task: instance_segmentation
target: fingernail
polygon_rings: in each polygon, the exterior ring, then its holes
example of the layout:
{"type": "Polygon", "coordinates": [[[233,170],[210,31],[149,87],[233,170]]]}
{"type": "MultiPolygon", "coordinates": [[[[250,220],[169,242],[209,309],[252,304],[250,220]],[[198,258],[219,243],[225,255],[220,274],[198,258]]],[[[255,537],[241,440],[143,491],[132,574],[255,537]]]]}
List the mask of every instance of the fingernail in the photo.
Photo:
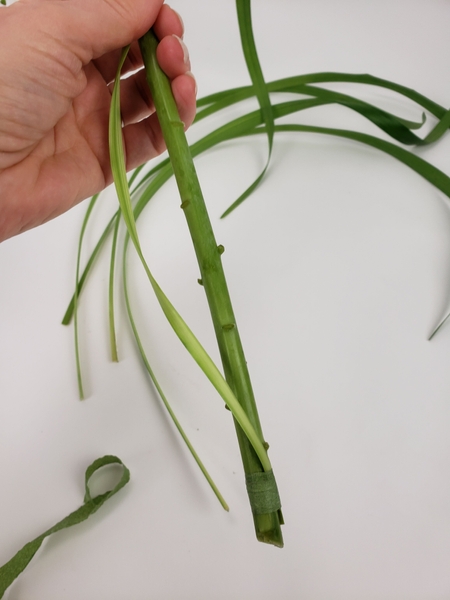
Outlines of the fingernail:
{"type": "Polygon", "coordinates": [[[189,53],[187,47],[181,38],[175,35],[173,35],[179,42],[182,48],[183,52],[184,63],[187,65],[189,64],[189,53]]]}
{"type": "Polygon", "coordinates": [[[187,75],[193,79],[195,84],[195,95],[197,96],[198,89],[196,79],[192,72],[190,71],[188,71],[184,74],[187,75]]]}

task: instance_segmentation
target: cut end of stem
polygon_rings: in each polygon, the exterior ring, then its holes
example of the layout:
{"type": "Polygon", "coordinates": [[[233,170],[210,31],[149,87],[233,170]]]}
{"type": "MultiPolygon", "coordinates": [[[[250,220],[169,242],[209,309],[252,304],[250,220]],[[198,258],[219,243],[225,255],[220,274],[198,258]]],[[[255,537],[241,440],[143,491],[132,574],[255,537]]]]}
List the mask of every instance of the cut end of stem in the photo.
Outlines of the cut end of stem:
{"type": "Polygon", "coordinates": [[[261,515],[254,515],[254,519],[256,536],[258,541],[263,543],[272,545],[279,548],[284,548],[284,543],[281,528],[281,526],[284,522],[281,510],[276,511],[278,512],[261,515]]]}

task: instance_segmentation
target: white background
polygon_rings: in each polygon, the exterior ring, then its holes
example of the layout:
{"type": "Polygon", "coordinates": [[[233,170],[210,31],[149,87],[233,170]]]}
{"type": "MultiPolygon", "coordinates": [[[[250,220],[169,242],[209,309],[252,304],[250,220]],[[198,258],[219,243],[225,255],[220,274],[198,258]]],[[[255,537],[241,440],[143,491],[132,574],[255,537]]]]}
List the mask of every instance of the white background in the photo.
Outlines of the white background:
{"type": "MultiPolygon", "coordinates": [[[[310,134],[277,136],[270,172],[256,194],[229,218],[220,222],[219,215],[259,173],[266,159],[265,139],[229,143],[196,160],[219,243],[225,245],[224,263],[283,503],[285,548],[281,550],[256,543],[231,417],[167,327],[135,260],[130,261],[134,305],[151,361],[183,425],[232,508],[228,515],[220,508],[166,416],[139,361],[123,310],[118,318],[120,365],[109,362],[107,332],[107,252],[99,260],[81,301],[81,340],[87,400],[78,401],[71,329],[59,325],[73,288],[77,236],[85,209],[83,205],[55,221],[4,243],[0,249],[0,533],[0,565],[23,545],[82,504],[84,469],[100,455],[117,454],[131,470],[132,482],[85,524],[52,537],[6,595],[8,600],[396,600],[441,600],[450,598],[450,325],[431,342],[426,339],[450,305],[450,218],[447,199],[408,168],[377,151],[347,141],[310,134]]],[[[256,39],[266,79],[318,71],[367,72],[417,89],[446,107],[450,104],[449,41],[450,4],[445,0],[316,0],[258,0],[253,8],[256,39]]],[[[171,182],[153,201],[139,223],[146,255],[162,287],[213,355],[217,356],[202,290],[176,192],[171,182]]],[[[248,83],[232,0],[172,0],[172,6],[182,13],[200,95],[248,83]]],[[[306,111],[297,121],[383,134],[340,106],[306,111]]],[[[338,87],[417,121],[422,111],[405,100],[376,88],[338,87]]],[[[448,138],[418,154],[450,173],[448,138]]],[[[86,238],[89,250],[116,200],[107,194],[86,238]]],[[[241,113],[233,108],[227,118],[241,113]]]]}

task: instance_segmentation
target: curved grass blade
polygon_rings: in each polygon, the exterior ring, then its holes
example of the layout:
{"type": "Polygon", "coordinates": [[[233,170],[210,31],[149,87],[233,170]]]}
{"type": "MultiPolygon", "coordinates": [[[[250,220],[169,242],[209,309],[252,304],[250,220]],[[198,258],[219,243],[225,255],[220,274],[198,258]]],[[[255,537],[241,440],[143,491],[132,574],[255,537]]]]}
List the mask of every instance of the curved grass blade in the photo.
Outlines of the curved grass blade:
{"type": "MultiPolygon", "coordinates": [[[[300,87],[298,93],[304,93],[327,100],[331,103],[342,105],[360,114],[373,123],[383,131],[401,143],[407,145],[424,145],[425,141],[413,133],[408,125],[411,122],[406,122],[399,118],[362,100],[337,92],[319,88],[312,86],[305,85],[300,87]]],[[[425,116],[424,114],[421,123],[413,123],[413,126],[419,128],[425,123],[425,116]]]]}
{"type": "Polygon", "coordinates": [[[28,543],[19,551],[4,565],[0,569],[0,598],[2,598],[6,590],[23,571],[33,558],[45,539],[49,536],[61,530],[78,524],[84,521],[97,511],[106,501],[114,495],[128,483],[130,478],[130,473],[128,469],[118,457],[109,455],[98,459],[91,464],[86,471],[85,476],[85,493],[84,502],[82,506],[32,541],[28,543]],[[118,464],[124,469],[120,480],[116,486],[108,492],[92,497],[89,487],[89,482],[94,473],[103,467],[113,464],[118,464]]]}
{"type": "MultiPolygon", "coordinates": [[[[366,112],[380,113],[386,115],[396,123],[401,125],[409,130],[416,130],[421,128],[427,119],[423,112],[421,121],[413,121],[405,119],[382,110],[375,106],[351,96],[310,85],[304,84],[300,84],[288,88],[278,87],[276,81],[267,84],[269,91],[274,94],[279,93],[288,93],[306,95],[318,97],[327,95],[331,102],[339,103],[350,108],[360,107],[358,111],[364,116],[366,112]],[[334,94],[334,98],[331,97],[330,94],[334,94]]],[[[197,112],[195,123],[211,115],[232,105],[250,98],[254,95],[252,87],[249,86],[226,91],[222,97],[215,102],[209,104],[197,112]]]]}
{"type": "Polygon", "coordinates": [[[141,249],[127,183],[123,147],[120,108],[120,73],[128,48],[123,52],[116,78],[111,102],[110,125],[110,150],[112,170],[122,214],[129,235],[161,307],[166,317],[180,340],[200,367],[227,405],[250,441],[263,466],[264,470],[271,471],[271,465],[264,445],[231,389],[215,364],[161,289],[152,274],[146,262],[141,249]]]}
{"type": "Polygon", "coordinates": [[[435,328],[431,334],[428,339],[430,342],[441,329],[449,319],[450,317],[450,311],[439,323],[435,328]]]}
{"type": "Polygon", "coordinates": [[[184,431],[169,403],[149,363],[136,326],[130,304],[127,283],[127,276],[125,255],[129,240],[131,239],[153,287],[160,290],[160,301],[162,296],[165,311],[170,309],[170,304],[154,279],[142,255],[129,195],[129,183],[125,185],[126,179],[123,153],[119,99],[120,87],[120,71],[126,56],[127,50],[123,52],[116,79],[111,105],[110,132],[111,143],[110,147],[111,153],[111,162],[122,214],[128,230],[128,234],[124,247],[123,274],[126,305],[131,325],[143,362],[171,418],[185,443],[224,509],[228,511],[229,509],[227,504],[184,431]]]}
{"type": "MultiPolygon", "coordinates": [[[[269,82],[266,87],[270,93],[275,92],[306,93],[308,87],[311,92],[321,89],[319,93],[326,93],[330,91],[308,85],[312,83],[340,83],[344,82],[371,85],[391,90],[414,102],[429,112],[439,120],[437,124],[421,143],[430,143],[437,141],[447,130],[450,125],[450,118],[449,111],[425,96],[408,87],[402,86],[391,81],[364,74],[330,73],[325,72],[291,77],[269,82]]],[[[199,111],[197,121],[236,102],[244,100],[253,96],[253,90],[250,85],[209,95],[198,100],[199,111]]],[[[408,129],[418,129],[423,125],[424,121],[418,123],[394,117],[408,129]]],[[[420,143],[416,141],[411,143],[420,143]]]]}
{"type": "Polygon", "coordinates": [[[117,248],[118,235],[120,223],[120,219],[118,218],[115,223],[110,259],[108,299],[109,332],[111,356],[113,362],[118,362],[119,360],[118,356],[117,341],[115,322],[114,293],[115,285],[115,271],[117,248]]]}
{"type": "MultiPolygon", "coordinates": [[[[356,74],[337,72],[320,72],[318,73],[306,74],[284,78],[267,83],[267,89],[269,93],[294,90],[300,85],[315,83],[353,83],[373,86],[388,89],[409,99],[423,108],[440,120],[448,110],[441,106],[429,98],[410,88],[385,79],[366,74],[356,74]]],[[[243,100],[251,96],[252,86],[244,86],[211,94],[202,98],[197,101],[197,106],[200,108],[223,100],[232,96],[236,96],[243,100]]]]}
{"type": "MultiPolygon", "coordinates": [[[[134,193],[147,182],[153,175],[162,171],[163,177],[159,178],[155,185],[148,184],[150,192],[146,192],[146,187],[142,193],[140,205],[139,209],[135,209],[135,214],[136,218],[149,200],[156,192],[170,177],[173,173],[171,169],[170,162],[167,160],[153,168],[149,173],[145,174],[141,181],[137,183],[132,193],[134,193]],[[167,168],[162,169],[163,166],[167,168]]],[[[79,280],[77,288],[77,293],[79,297],[87,278],[96,260],[120,214],[120,208],[112,217],[104,229],[89,258],[79,280]]],[[[63,325],[69,325],[73,317],[75,292],[66,309],[62,322],[63,325]]]]}
{"type": "Polygon", "coordinates": [[[411,100],[438,118],[442,118],[447,110],[429,98],[410,88],[385,79],[367,74],[354,74],[331,72],[320,72],[322,73],[309,74],[301,76],[304,83],[319,83],[342,82],[364,84],[389,89],[411,100]]]}
{"type": "Polygon", "coordinates": [[[264,177],[270,163],[273,145],[273,135],[274,119],[271,102],[257,53],[253,32],[251,10],[251,0],[236,0],[236,5],[241,42],[244,56],[253,86],[253,89],[261,109],[266,128],[268,143],[268,155],[265,167],[258,177],[255,180],[233,204],[234,208],[243,202],[253,191],[257,187],[264,177]]]}
{"type": "MultiPolygon", "coordinates": [[[[111,356],[113,362],[119,362],[118,354],[116,329],[115,322],[115,306],[114,299],[115,277],[115,272],[117,249],[118,236],[120,224],[120,218],[117,218],[114,227],[112,244],[110,256],[109,281],[108,300],[109,332],[111,356]]],[[[128,187],[130,187],[145,165],[142,165],[135,169],[128,182],[128,187]]]]}
{"type": "Polygon", "coordinates": [[[300,125],[291,124],[293,125],[275,125],[275,132],[285,132],[290,131],[319,133],[323,134],[336,136],[357,141],[378,149],[392,156],[409,167],[432,184],[450,199],[450,178],[440,170],[420,157],[397,145],[370,135],[349,130],[300,125]]]}
{"type": "Polygon", "coordinates": [[[128,281],[126,263],[126,256],[128,243],[130,239],[128,235],[124,244],[123,257],[123,284],[126,307],[130,323],[142,360],[147,371],[163,403],[173,422],[204,476],[224,509],[229,512],[229,507],[215,483],[194,448],[175,414],[154,373],[147,356],[137,328],[131,306],[128,289],[128,281]]]}
{"type": "Polygon", "coordinates": [[[450,127],[450,110],[448,110],[440,119],[439,121],[426,137],[424,141],[427,144],[435,142],[443,136],[450,127]]]}

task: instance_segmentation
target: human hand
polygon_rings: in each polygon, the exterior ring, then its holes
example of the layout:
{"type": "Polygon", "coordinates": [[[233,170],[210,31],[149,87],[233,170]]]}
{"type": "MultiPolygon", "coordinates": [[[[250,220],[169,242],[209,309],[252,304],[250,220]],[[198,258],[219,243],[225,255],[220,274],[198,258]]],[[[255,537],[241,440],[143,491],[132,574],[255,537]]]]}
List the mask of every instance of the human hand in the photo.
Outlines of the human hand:
{"type": "Polygon", "coordinates": [[[195,115],[195,81],[190,73],[190,65],[185,46],[179,41],[183,34],[183,26],[178,15],[160,0],[20,0],[9,7],[0,9],[0,242],[21,232],[43,223],[61,214],[82,200],[100,191],[112,182],[108,144],[108,123],[111,89],[122,48],[131,42],[131,48],[122,72],[127,73],[140,69],[121,83],[121,104],[125,150],[128,170],[160,154],[165,147],[146,81],[137,40],[152,26],[160,41],[157,54],[159,63],[170,79],[181,118],[188,128],[195,115]]]}

